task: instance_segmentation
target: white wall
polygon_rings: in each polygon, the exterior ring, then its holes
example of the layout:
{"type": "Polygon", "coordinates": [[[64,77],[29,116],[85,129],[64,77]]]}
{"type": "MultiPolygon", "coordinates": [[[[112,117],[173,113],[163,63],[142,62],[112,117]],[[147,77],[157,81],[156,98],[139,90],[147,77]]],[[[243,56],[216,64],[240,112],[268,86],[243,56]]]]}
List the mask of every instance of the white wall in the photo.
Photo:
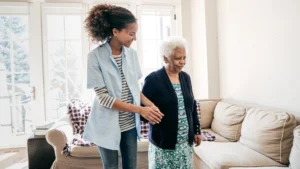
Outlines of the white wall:
{"type": "Polygon", "coordinates": [[[285,110],[294,113],[299,121],[300,117],[300,0],[218,0],[217,6],[219,45],[220,83],[221,97],[225,99],[230,99],[240,102],[285,110]]]}
{"type": "Polygon", "coordinates": [[[191,75],[193,86],[193,90],[195,98],[199,99],[216,98],[220,98],[219,87],[219,76],[218,53],[217,30],[217,7],[217,0],[181,0],[182,12],[182,35],[188,40],[189,44],[189,53],[187,59],[187,63],[185,67],[185,71],[191,75]]]}

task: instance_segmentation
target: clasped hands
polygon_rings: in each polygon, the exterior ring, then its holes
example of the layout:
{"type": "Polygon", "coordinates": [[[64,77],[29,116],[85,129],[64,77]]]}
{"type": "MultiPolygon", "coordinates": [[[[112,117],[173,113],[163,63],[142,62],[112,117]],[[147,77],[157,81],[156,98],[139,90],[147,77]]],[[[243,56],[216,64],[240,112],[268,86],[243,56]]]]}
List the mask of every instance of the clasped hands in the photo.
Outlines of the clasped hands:
{"type": "Polygon", "coordinates": [[[155,105],[150,105],[152,106],[142,107],[142,111],[141,109],[140,114],[142,116],[152,124],[156,124],[160,123],[163,116],[164,116],[160,111],[155,105]]]}

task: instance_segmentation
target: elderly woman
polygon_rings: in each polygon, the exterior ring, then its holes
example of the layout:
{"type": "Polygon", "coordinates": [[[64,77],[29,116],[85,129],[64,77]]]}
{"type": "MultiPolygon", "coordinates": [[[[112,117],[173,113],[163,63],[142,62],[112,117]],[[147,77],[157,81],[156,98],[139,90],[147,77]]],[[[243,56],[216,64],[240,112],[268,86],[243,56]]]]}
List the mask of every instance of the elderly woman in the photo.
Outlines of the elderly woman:
{"type": "Polygon", "coordinates": [[[148,98],[153,102],[164,115],[164,116],[159,124],[150,125],[148,136],[150,141],[149,150],[149,169],[159,169],[166,168],[174,169],[178,168],[191,169],[193,168],[192,149],[193,141],[197,147],[201,143],[200,126],[196,108],[196,102],[194,99],[190,78],[188,74],[182,71],[186,62],[187,44],[185,39],[178,37],[173,37],[168,40],[163,42],[161,46],[161,55],[165,63],[164,67],[152,73],[146,77],[142,92],[148,98]]]}

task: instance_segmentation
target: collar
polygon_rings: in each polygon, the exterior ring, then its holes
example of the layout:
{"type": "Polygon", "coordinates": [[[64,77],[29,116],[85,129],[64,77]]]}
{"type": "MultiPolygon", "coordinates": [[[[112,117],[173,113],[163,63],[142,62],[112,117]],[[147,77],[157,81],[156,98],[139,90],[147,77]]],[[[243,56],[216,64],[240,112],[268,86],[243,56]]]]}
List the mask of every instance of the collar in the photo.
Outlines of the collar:
{"type": "MultiPolygon", "coordinates": [[[[108,50],[110,55],[112,56],[112,50],[109,44],[110,40],[107,40],[104,45],[105,45],[105,46],[108,50]]],[[[122,46],[122,50],[121,55],[125,57],[128,55],[128,52],[125,46],[122,46]]]]}

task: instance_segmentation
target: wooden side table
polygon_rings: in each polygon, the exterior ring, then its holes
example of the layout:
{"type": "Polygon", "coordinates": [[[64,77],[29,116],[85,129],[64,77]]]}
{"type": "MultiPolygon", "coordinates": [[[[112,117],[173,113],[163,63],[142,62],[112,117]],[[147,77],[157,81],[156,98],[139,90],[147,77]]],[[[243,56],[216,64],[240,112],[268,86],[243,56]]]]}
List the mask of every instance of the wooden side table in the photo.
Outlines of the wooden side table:
{"type": "Polygon", "coordinates": [[[44,135],[40,136],[31,136],[27,141],[28,161],[29,169],[50,169],[55,159],[55,155],[54,150],[52,146],[48,144],[44,135]]]}

